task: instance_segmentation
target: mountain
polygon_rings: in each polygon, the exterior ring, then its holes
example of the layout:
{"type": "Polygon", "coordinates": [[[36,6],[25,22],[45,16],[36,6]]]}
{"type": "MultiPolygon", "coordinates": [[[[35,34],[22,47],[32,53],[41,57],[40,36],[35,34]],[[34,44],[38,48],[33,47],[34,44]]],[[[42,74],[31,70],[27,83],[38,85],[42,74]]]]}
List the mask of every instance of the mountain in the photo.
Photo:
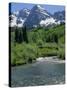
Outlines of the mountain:
{"type": "Polygon", "coordinates": [[[19,11],[14,12],[9,16],[9,20],[10,24],[9,22],[10,27],[16,27],[14,26],[23,27],[25,25],[28,27],[26,28],[39,27],[37,26],[48,27],[52,26],[62,23],[60,22],[65,22],[65,12],[64,11],[60,12],[53,13],[55,14],[53,15],[52,15],[39,5],[34,5],[32,9],[31,10],[27,9],[23,9],[19,11]]]}
{"type": "Polygon", "coordinates": [[[21,10],[13,13],[9,16],[9,20],[10,24],[8,24],[12,27],[16,26],[21,27],[22,27],[24,22],[28,16],[30,12],[31,11],[27,9],[23,9],[21,10]]]}
{"type": "Polygon", "coordinates": [[[60,12],[55,12],[53,16],[56,20],[57,22],[61,23],[65,23],[65,11],[58,11],[60,12]]]}
{"type": "Polygon", "coordinates": [[[21,17],[22,19],[26,19],[28,16],[30,12],[31,11],[27,9],[23,9],[19,11],[19,13],[18,17],[21,17]]]}
{"type": "Polygon", "coordinates": [[[43,9],[40,5],[35,5],[31,10],[29,15],[24,23],[25,26],[26,24],[27,28],[30,27],[28,28],[36,27],[40,25],[41,26],[48,26],[50,23],[50,25],[55,24],[55,19],[50,15],[52,14],[48,13],[45,9],[44,11],[44,7],[43,9]]]}

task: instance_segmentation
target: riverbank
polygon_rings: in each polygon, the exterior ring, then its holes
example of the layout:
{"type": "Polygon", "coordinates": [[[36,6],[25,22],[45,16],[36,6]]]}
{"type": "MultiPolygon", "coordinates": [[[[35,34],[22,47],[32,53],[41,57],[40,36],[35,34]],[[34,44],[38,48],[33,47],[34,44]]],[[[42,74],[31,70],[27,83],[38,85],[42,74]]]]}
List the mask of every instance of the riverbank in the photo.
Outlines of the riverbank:
{"type": "Polygon", "coordinates": [[[56,57],[58,56],[54,56],[50,57],[40,57],[35,60],[38,62],[43,62],[43,61],[47,62],[58,63],[65,63],[65,60],[61,60],[58,58],[56,57]]]}
{"type": "Polygon", "coordinates": [[[48,57],[43,57],[35,58],[37,59],[32,61],[34,62],[28,63],[23,63],[16,65],[12,65],[12,67],[24,65],[32,64],[35,63],[33,64],[38,63],[44,62],[47,63],[45,62],[50,63],[57,63],[58,64],[65,63],[65,60],[62,60],[60,59],[56,56],[50,56],[48,57]]]}

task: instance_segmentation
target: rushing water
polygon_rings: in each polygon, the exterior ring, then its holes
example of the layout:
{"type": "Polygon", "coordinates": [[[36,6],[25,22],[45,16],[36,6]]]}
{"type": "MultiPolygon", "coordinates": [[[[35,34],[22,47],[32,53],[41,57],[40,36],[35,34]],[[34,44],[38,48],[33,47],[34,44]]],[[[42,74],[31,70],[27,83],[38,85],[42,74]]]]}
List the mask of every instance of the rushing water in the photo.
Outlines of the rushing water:
{"type": "Polygon", "coordinates": [[[43,62],[38,62],[31,64],[20,66],[13,67],[11,68],[12,70],[11,79],[11,83],[12,87],[16,87],[19,86],[17,87],[24,86],[32,86],[45,85],[49,85],[60,84],[64,84],[65,82],[65,63],[60,63],[52,62],[54,63],[47,61],[41,61],[43,62]]]}

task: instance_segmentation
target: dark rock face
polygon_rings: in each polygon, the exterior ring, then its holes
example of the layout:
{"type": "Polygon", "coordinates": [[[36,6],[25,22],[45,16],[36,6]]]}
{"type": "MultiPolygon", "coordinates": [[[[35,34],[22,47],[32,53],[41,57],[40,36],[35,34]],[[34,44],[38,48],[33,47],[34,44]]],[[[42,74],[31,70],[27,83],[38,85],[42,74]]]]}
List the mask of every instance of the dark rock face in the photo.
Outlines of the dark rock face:
{"type": "Polygon", "coordinates": [[[23,9],[19,11],[18,19],[19,18],[21,17],[23,19],[27,18],[30,12],[31,11],[27,9],[23,9]]]}

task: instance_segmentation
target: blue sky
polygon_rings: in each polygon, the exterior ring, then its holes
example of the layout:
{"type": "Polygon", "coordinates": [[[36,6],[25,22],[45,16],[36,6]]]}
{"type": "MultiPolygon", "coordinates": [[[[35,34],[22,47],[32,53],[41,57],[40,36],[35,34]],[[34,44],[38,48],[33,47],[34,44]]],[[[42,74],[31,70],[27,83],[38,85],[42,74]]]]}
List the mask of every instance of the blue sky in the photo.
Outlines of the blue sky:
{"type": "MultiPolygon", "coordinates": [[[[22,9],[25,8],[30,9],[36,4],[31,4],[19,3],[11,3],[11,12],[17,11],[22,9]]],[[[44,4],[40,6],[45,7],[43,8],[52,14],[57,11],[60,11],[65,10],[65,7],[60,5],[49,5],[45,4],[47,5],[44,4]]]]}

